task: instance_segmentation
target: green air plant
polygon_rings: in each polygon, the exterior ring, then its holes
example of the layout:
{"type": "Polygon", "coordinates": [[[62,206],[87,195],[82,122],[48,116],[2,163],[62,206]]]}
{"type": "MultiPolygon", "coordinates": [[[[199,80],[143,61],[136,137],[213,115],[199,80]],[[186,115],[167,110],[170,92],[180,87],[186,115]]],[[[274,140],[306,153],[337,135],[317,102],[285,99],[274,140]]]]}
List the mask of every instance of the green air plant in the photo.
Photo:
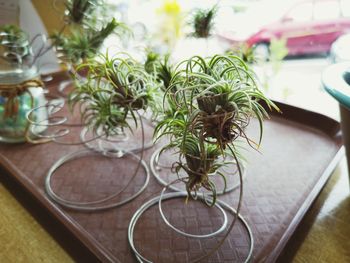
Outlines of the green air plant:
{"type": "Polygon", "coordinates": [[[8,24],[0,26],[0,38],[1,42],[7,42],[5,41],[15,42],[15,41],[24,39],[27,40],[27,36],[28,37],[23,30],[16,25],[11,24],[8,24]]]}
{"type": "Polygon", "coordinates": [[[76,64],[87,59],[94,57],[103,43],[103,42],[107,37],[118,29],[123,29],[125,28],[124,24],[118,22],[113,18],[112,20],[99,30],[91,28],[78,28],[72,29],[71,35],[65,36],[61,34],[56,34],[52,36],[53,41],[57,49],[57,51],[61,52],[65,60],[74,64],[76,64]]]}
{"type": "Polygon", "coordinates": [[[156,74],[157,69],[160,58],[160,54],[157,53],[151,50],[147,50],[146,59],[145,64],[144,62],[144,67],[147,73],[152,74],[156,74]]]}
{"type": "Polygon", "coordinates": [[[94,10],[98,3],[98,0],[67,0],[65,3],[66,11],[66,15],[68,19],[69,22],[73,22],[74,23],[79,24],[83,23],[83,20],[89,16],[94,10]]]}
{"type": "MultiPolygon", "coordinates": [[[[147,58],[144,64],[145,70],[153,76],[155,82],[159,88],[159,94],[163,94],[168,88],[170,84],[172,78],[174,74],[174,70],[172,65],[170,64],[169,59],[170,55],[161,56],[161,55],[150,50],[147,54],[147,58]]],[[[170,100],[170,98],[167,99],[166,108],[165,110],[161,108],[161,97],[159,100],[160,102],[158,108],[154,108],[155,112],[153,114],[154,121],[159,121],[158,116],[162,116],[160,119],[167,117],[165,116],[173,117],[173,113],[175,109],[174,106],[173,101],[170,100]]],[[[175,88],[173,86],[173,91],[175,88]]]]}
{"type": "MultiPolygon", "coordinates": [[[[104,37],[102,40],[106,37],[106,33],[114,26],[114,21],[110,22],[106,27],[101,30],[105,32],[98,33],[99,30],[94,30],[96,27],[96,17],[102,17],[100,7],[104,6],[103,0],[64,0],[65,11],[64,12],[65,15],[60,30],[50,35],[51,43],[48,47],[40,50],[33,63],[35,63],[35,60],[46,53],[54,47],[60,51],[68,61],[63,61],[73,63],[80,59],[84,59],[84,56],[90,55],[94,52],[94,48],[90,46],[89,42],[92,35],[96,35],[99,38],[104,37]],[[68,37],[63,33],[67,33],[68,37]]],[[[93,46],[94,45],[99,45],[95,39],[93,46]]]]}
{"type": "Polygon", "coordinates": [[[171,79],[173,76],[174,71],[172,66],[169,61],[169,59],[170,55],[168,54],[163,57],[159,54],[155,52],[151,51],[148,51],[146,60],[144,64],[145,69],[148,73],[153,75],[163,91],[167,90],[170,84],[171,79]]]}
{"type": "MultiPolygon", "coordinates": [[[[163,60],[164,61],[160,61],[158,66],[157,69],[157,80],[160,81],[161,81],[162,85],[161,86],[163,90],[164,91],[165,91],[169,88],[171,80],[174,74],[174,71],[172,66],[169,61],[169,55],[166,55],[163,60]]],[[[175,86],[173,89],[174,90],[175,86]]]]}
{"type": "Polygon", "coordinates": [[[92,129],[97,134],[101,132],[107,136],[115,134],[122,129],[129,127],[128,119],[132,117],[137,127],[138,119],[135,112],[139,110],[146,110],[147,107],[154,107],[153,95],[158,92],[154,85],[152,77],[146,73],[141,65],[131,58],[118,58],[120,57],[109,58],[107,55],[99,57],[79,66],[78,69],[83,69],[87,70],[86,82],[77,81],[77,87],[70,96],[69,100],[73,108],[76,104],[80,105],[83,123],[92,129]]]}
{"type": "Polygon", "coordinates": [[[227,52],[228,55],[234,55],[240,57],[245,63],[249,64],[253,64],[257,62],[258,62],[258,60],[254,53],[254,48],[249,46],[245,43],[243,44],[238,46],[227,52]]]}
{"type": "Polygon", "coordinates": [[[217,11],[217,7],[215,4],[213,7],[207,10],[205,10],[199,9],[195,10],[194,14],[190,23],[193,27],[193,31],[190,35],[196,38],[209,38],[212,33],[212,32],[214,25],[214,19],[216,15],[217,11]]]}
{"type": "Polygon", "coordinates": [[[220,173],[219,168],[227,164],[220,157],[232,156],[238,166],[241,154],[239,145],[242,140],[255,149],[259,147],[263,133],[263,120],[269,115],[261,103],[265,104],[271,109],[278,109],[258,88],[257,81],[254,75],[243,60],[237,56],[229,55],[217,55],[211,58],[205,59],[199,56],[195,56],[179,64],[164,95],[164,103],[170,99],[174,108],[172,112],[173,116],[168,116],[157,125],[154,136],[158,139],[165,135],[171,139],[164,149],[175,148],[179,153],[179,161],[172,165],[177,173],[181,170],[186,171],[187,177],[181,179],[185,184],[189,196],[195,197],[199,189],[203,187],[213,194],[211,205],[215,204],[216,194],[216,189],[210,174],[214,174],[226,178],[220,173]],[[245,129],[253,116],[258,120],[260,128],[259,142],[255,142],[247,136],[245,129]]]}
{"type": "Polygon", "coordinates": [[[105,39],[113,33],[119,35],[124,34],[129,32],[129,29],[122,23],[110,18],[111,7],[102,0],[65,0],[65,18],[63,22],[62,27],[59,31],[51,35],[50,37],[52,44],[44,53],[48,51],[51,47],[55,47],[62,61],[70,66],[75,65],[95,56],[105,39]]]}

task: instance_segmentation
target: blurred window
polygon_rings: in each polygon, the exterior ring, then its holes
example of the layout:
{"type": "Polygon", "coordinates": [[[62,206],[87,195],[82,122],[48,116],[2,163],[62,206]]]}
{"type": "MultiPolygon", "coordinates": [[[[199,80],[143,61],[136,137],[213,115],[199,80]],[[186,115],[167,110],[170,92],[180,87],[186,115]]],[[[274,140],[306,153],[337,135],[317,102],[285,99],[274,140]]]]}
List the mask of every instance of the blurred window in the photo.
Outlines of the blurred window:
{"type": "Polygon", "coordinates": [[[350,17],[350,1],[348,0],[341,0],[340,2],[342,13],[344,17],[350,17]]]}
{"type": "Polygon", "coordinates": [[[336,19],[340,17],[340,7],[338,1],[326,1],[322,2],[315,2],[314,11],[314,19],[317,20],[327,20],[336,19]]]}
{"type": "Polygon", "coordinates": [[[312,19],[312,6],[311,2],[309,3],[303,3],[296,6],[290,10],[286,17],[291,20],[297,22],[301,22],[308,21],[312,19]]]}

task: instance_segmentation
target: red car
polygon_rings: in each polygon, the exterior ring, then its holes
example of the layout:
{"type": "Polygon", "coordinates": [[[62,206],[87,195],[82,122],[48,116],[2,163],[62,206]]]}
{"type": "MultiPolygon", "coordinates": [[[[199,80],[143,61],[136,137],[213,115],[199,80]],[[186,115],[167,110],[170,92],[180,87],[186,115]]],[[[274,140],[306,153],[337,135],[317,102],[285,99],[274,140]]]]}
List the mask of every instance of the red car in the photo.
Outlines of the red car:
{"type": "MultiPolygon", "coordinates": [[[[297,3],[291,8],[277,21],[261,27],[253,34],[243,40],[249,46],[255,47],[256,53],[261,56],[268,57],[269,51],[268,46],[272,39],[286,39],[287,47],[290,55],[308,54],[324,52],[329,52],[331,45],[337,38],[345,33],[350,32],[350,0],[309,0],[297,3]]],[[[225,38],[233,43],[242,42],[242,38],[238,40],[230,38],[225,38]]]]}

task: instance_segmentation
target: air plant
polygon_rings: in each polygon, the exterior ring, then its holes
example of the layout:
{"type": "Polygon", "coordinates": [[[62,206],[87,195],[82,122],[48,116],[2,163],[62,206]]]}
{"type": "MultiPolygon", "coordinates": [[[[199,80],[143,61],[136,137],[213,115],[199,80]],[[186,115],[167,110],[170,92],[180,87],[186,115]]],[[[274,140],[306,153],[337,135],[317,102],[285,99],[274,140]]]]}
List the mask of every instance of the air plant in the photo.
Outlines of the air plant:
{"type": "MultiPolygon", "coordinates": [[[[62,25],[59,31],[54,33],[49,37],[51,40],[51,44],[44,49],[40,50],[39,55],[35,58],[33,63],[35,63],[36,59],[43,55],[55,47],[65,53],[66,59],[71,60],[68,62],[74,62],[79,59],[81,55],[91,54],[92,51],[88,44],[89,39],[87,35],[92,31],[92,21],[94,21],[97,14],[92,15],[96,10],[98,0],[65,0],[64,3],[65,9],[64,14],[65,14],[62,25]],[[69,33],[70,37],[66,37],[64,34],[67,28],[69,26],[69,33]]],[[[110,23],[106,29],[114,25],[110,23]]],[[[95,34],[97,34],[97,30],[95,30],[95,34]]],[[[102,1],[101,3],[98,5],[102,5],[102,1]]]]}
{"type": "Polygon", "coordinates": [[[146,59],[145,64],[144,62],[144,67],[147,73],[152,74],[156,74],[158,65],[159,63],[160,58],[160,54],[157,53],[151,50],[147,50],[146,59]]]}
{"type": "Polygon", "coordinates": [[[163,56],[153,51],[148,51],[146,60],[144,64],[145,69],[148,73],[153,75],[163,91],[166,91],[170,84],[171,79],[173,76],[174,72],[173,67],[170,63],[169,60],[170,54],[163,56]]]}
{"type": "Polygon", "coordinates": [[[142,66],[130,57],[125,58],[115,57],[111,58],[106,55],[100,55],[99,57],[79,66],[78,69],[87,69],[87,76],[85,82],[77,81],[77,87],[70,96],[69,100],[73,108],[78,103],[80,104],[83,123],[92,129],[96,133],[101,131],[108,136],[117,133],[119,130],[128,127],[132,131],[127,119],[132,117],[137,127],[138,121],[137,116],[135,112],[139,110],[146,110],[147,107],[153,107],[156,103],[153,95],[157,93],[157,89],[154,84],[151,76],[145,72],[142,66]]]}
{"type": "Polygon", "coordinates": [[[66,15],[68,18],[69,22],[73,22],[74,23],[79,24],[83,23],[83,20],[87,17],[93,12],[95,8],[98,3],[98,0],[67,0],[65,3],[66,11],[66,15]]]}
{"type": "Polygon", "coordinates": [[[254,48],[249,46],[248,45],[244,43],[244,44],[238,46],[233,49],[228,51],[227,54],[232,55],[234,55],[240,57],[245,63],[249,64],[253,64],[257,62],[258,62],[258,60],[254,52],[254,48]]]}
{"type": "MultiPolygon", "coordinates": [[[[163,94],[167,90],[169,86],[174,73],[173,65],[169,61],[170,54],[163,56],[153,51],[148,51],[146,60],[144,64],[145,70],[153,76],[155,82],[160,90],[159,89],[159,94],[163,94]]],[[[173,101],[168,98],[166,103],[166,107],[164,108],[161,107],[161,99],[160,97],[158,108],[154,108],[155,112],[153,114],[153,121],[157,122],[167,117],[173,117],[173,112],[177,109],[175,109],[173,101]]],[[[173,86],[173,91],[175,88],[173,86]]]]}
{"type": "Polygon", "coordinates": [[[16,25],[8,24],[4,25],[3,24],[0,28],[0,39],[2,43],[5,42],[9,41],[10,42],[14,42],[20,40],[24,40],[28,41],[27,36],[23,30],[16,25]]]}
{"type": "MultiPolygon", "coordinates": [[[[157,79],[161,81],[162,82],[162,86],[163,91],[165,91],[169,88],[171,81],[172,78],[174,74],[174,70],[172,66],[169,61],[169,55],[166,55],[163,60],[162,62],[161,60],[157,68],[157,79]]],[[[175,88],[176,87],[173,87],[173,91],[175,88]]]]}
{"type": "Polygon", "coordinates": [[[207,38],[211,36],[214,25],[214,19],[216,15],[217,11],[217,6],[215,5],[211,8],[206,10],[200,9],[195,10],[192,20],[190,23],[193,27],[193,31],[190,35],[196,38],[207,38]]]}
{"type": "Polygon", "coordinates": [[[163,149],[175,148],[179,154],[179,161],[172,165],[177,174],[181,170],[186,171],[187,177],[181,179],[185,184],[189,196],[195,197],[199,189],[203,188],[211,192],[212,198],[211,206],[215,203],[216,195],[216,188],[209,174],[214,173],[225,178],[217,169],[227,164],[219,160],[220,157],[231,156],[235,159],[238,166],[240,155],[238,144],[242,139],[250,146],[256,149],[259,147],[263,133],[263,120],[269,115],[261,103],[265,103],[270,109],[278,109],[258,88],[257,80],[246,64],[241,58],[231,55],[217,55],[209,59],[195,56],[181,63],[176,69],[173,77],[164,97],[164,101],[172,100],[174,108],[173,117],[169,116],[159,123],[155,130],[155,137],[158,139],[166,135],[170,136],[170,141],[163,149]],[[245,130],[252,116],[256,118],[260,125],[260,132],[259,141],[255,142],[247,136],[245,130]]]}
{"type": "Polygon", "coordinates": [[[113,19],[109,20],[109,16],[104,13],[110,11],[108,4],[105,4],[103,0],[65,0],[65,12],[66,18],[60,30],[50,36],[52,44],[44,53],[48,51],[51,48],[55,46],[63,62],[73,66],[95,56],[106,38],[113,33],[118,35],[128,33],[129,29],[124,24],[113,19]]]}
{"type": "Polygon", "coordinates": [[[105,39],[119,28],[124,29],[125,27],[123,23],[118,22],[113,18],[110,22],[106,24],[103,28],[99,30],[91,28],[84,29],[84,28],[77,29],[72,29],[71,35],[66,36],[59,34],[54,34],[52,37],[54,43],[55,43],[57,51],[61,52],[66,60],[74,64],[95,56],[102,44],[105,39]]]}

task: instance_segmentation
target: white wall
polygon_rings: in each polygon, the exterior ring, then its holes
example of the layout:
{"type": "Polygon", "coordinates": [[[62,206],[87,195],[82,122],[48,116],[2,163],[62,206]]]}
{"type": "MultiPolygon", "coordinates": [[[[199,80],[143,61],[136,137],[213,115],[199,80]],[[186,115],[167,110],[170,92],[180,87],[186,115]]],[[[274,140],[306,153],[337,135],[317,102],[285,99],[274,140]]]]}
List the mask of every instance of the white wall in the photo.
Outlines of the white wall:
{"type": "MultiPolygon", "coordinates": [[[[32,2],[29,0],[14,0],[19,2],[20,18],[20,27],[30,35],[30,39],[34,38],[38,34],[44,34],[47,36],[46,30],[38,14],[33,6],[32,2]]],[[[54,52],[51,50],[39,59],[38,64],[41,73],[47,73],[59,70],[59,66],[54,52]]],[[[33,43],[33,47],[34,51],[41,47],[42,44],[41,40],[33,43]]]]}

